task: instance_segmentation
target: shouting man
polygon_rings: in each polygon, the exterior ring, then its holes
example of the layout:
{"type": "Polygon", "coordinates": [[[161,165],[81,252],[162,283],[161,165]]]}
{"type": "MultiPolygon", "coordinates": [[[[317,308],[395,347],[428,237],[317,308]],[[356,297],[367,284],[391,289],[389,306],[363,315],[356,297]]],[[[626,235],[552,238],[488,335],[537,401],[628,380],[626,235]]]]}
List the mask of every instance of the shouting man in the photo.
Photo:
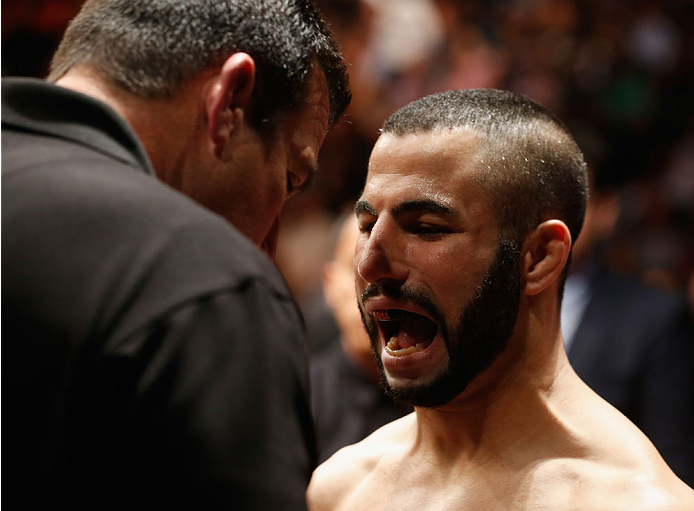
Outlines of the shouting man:
{"type": "Polygon", "coordinates": [[[673,474],[644,435],[578,378],[567,361],[559,328],[559,308],[572,244],[581,230],[587,199],[586,167],[580,150],[564,126],[545,109],[523,97],[491,89],[439,93],[414,102],[390,116],[372,153],[366,184],[356,209],[360,229],[355,258],[359,307],[381,369],[383,383],[391,397],[415,406],[415,412],[383,427],[359,443],[341,450],[315,471],[309,490],[309,507],[314,510],[478,510],[563,509],[683,510],[694,507],[694,493],[673,474]]]}

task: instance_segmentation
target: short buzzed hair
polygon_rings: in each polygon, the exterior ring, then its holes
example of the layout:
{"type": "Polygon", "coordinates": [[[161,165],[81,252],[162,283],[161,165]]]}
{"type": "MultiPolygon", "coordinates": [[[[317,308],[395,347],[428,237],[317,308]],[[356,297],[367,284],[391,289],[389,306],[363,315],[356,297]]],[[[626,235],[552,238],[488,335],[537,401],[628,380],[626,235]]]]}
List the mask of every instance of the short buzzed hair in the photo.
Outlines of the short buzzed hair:
{"type": "Polygon", "coordinates": [[[588,194],[588,179],[583,154],[563,123],[543,107],[523,96],[512,92],[489,89],[473,89],[442,92],[419,99],[398,110],[385,121],[382,132],[399,136],[441,130],[467,129],[479,136],[480,158],[476,165],[480,181],[492,195],[502,235],[519,244],[539,223],[552,218],[562,220],[568,227],[574,242],[579,235],[584,219],[588,194]]]}
{"type": "Polygon", "coordinates": [[[246,52],[254,59],[257,69],[250,123],[262,134],[272,134],[278,121],[284,113],[301,107],[305,99],[306,85],[315,61],[324,73],[328,84],[331,110],[330,125],[334,124],[348,106],[351,98],[345,66],[329,29],[310,0],[87,0],[79,14],[72,20],[52,61],[48,80],[56,81],[76,65],[85,65],[95,70],[110,83],[136,96],[144,98],[170,98],[192,78],[205,69],[221,65],[234,52],[246,52]]]}

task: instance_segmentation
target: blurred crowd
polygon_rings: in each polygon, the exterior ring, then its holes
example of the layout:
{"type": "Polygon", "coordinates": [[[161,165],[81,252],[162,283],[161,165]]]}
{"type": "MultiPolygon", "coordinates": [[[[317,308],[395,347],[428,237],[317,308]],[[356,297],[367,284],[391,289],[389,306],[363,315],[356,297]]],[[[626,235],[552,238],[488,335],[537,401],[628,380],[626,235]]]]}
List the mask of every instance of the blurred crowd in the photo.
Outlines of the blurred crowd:
{"type": "Polygon", "coordinates": [[[345,120],[328,137],[321,156],[323,172],[312,193],[294,199],[285,212],[285,229],[279,261],[310,320],[321,299],[315,296],[323,251],[332,237],[325,235],[334,216],[351,205],[361,191],[370,152],[383,120],[396,109],[421,96],[441,90],[482,87],[507,89],[522,93],[548,107],[567,124],[587,156],[596,190],[618,192],[622,213],[612,236],[601,249],[605,260],[613,270],[669,290],[694,292],[694,2],[683,0],[496,0],[469,2],[451,0],[321,0],[320,5],[331,22],[348,61],[354,99],[345,120]]]}
{"type": "MultiPolygon", "coordinates": [[[[592,171],[596,189],[618,191],[622,212],[612,237],[603,246],[603,256],[612,269],[663,288],[694,293],[694,39],[694,3],[690,0],[319,0],[319,5],[331,24],[349,65],[354,100],[345,119],[329,134],[321,154],[321,174],[312,190],[291,200],[287,207],[277,261],[311,322],[312,309],[320,300],[320,269],[331,250],[332,222],[358,198],[366,172],[369,154],[384,119],[396,109],[421,96],[437,91],[460,88],[491,87],[521,92],[552,110],[568,125],[584,151],[592,171]]],[[[51,55],[66,23],[83,3],[78,0],[2,0],[2,75],[44,76],[51,55]]]]}

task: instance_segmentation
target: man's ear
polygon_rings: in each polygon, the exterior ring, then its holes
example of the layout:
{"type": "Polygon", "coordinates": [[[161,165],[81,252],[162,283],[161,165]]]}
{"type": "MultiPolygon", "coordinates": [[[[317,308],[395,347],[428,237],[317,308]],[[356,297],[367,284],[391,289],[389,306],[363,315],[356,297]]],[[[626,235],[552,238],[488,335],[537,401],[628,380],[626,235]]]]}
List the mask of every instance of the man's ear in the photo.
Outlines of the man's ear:
{"type": "Polygon", "coordinates": [[[541,224],[528,236],[523,245],[522,254],[522,271],[524,275],[524,288],[523,292],[527,295],[536,295],[559,279],[569,256],[572,241],[568,227],[561,220],[549,220],[541,224]]]}
{"type": "Polygon", "coordinates": [[[215,156],[220,157],[231,134],[239,121],[237,110],[247,111],[250,103],[255,82],[255,64],[253,60],[248,54],[240,52],[232,55],[225,60],[219,73],[213,80],[213,84],[205,92],[205,102],[208,134],[213,145],[215,156]]]}

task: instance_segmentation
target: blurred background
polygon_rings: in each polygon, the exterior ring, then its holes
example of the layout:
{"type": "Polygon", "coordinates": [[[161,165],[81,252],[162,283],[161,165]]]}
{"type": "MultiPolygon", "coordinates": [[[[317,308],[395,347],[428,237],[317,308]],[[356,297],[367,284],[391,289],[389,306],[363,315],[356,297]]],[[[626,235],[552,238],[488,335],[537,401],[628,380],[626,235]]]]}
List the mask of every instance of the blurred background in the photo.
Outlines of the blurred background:
{"type": "MultiPolygon", "coordinates": [[[[291,200],[286,207],[277,261],[306,316],[315,350],[335,332],[321,293],[321,267],[331,254],[336,234],[335,219],[353,204],[361,191],[371,149],[384,119],[397,108],[428,93],[457,88],[492,87],[520,92],[543,104],[565,121],[583,149],[593,173],[595,189],[617,192],[621,214],[609,238],[602,241],[600,255],[612,270],[667,290],[694,293],[694,0],[497,0],[475,1],[429,0],[318,0],[348,61],[354,100],[344,120],[330,132],[321,154],[322,172],[312,190],[291,200]]],[[[2,0],[2,75],[45,77],[48,62],[67,23],[80,8],[81,0],[2,0]]]]}
{"type": "MultiPolygon", "coordinates": [[[[316,0],[332,27],[348,63],[354,99],[344,119],[329,133],[320,156],[321,171],[312,190],[291,199],[285,206],[277,262],[305,315],[311,352],[312,401],[321,461],[340,447],[359,440],[379,426],[411,410],[388,402],[377,385],[378,375],[356,308],[351,263],[356,227],[346,219],[362,189],[371,150],[385,117],[416,98],[442,90],[483,87],[506,89],[525,94],[557,114],[566,123],[587,157],[592,188],[584,230],[574,249],[573,263],[562,306],[562,330],[570,361],[582,379],[625,414],[648,435],[676,474],[694,486],[694,411],[691,398],[694,387],[694,332],[687,310],[694,310],[694,0],[316,0]]],[[[78,12],[83,0],[2,0],[1,75],[45,77],[50,59],[68,22],[78,12]]]]}
{"type": "Polygon", "coordinates": [[[307,316],[314,344],[319,347],[330,325],[321,323],[320,264],[334,239],[329,228],[336,214],[351,206],[361,191],[370,153],[383,120],[396,109],[426,94],[449,89],[484,87],[507,89],[525,94],[557,114],[568,125],[583,150],[592,171],[595,193],[617,194],[621,213],[610,235],[601,241],[600,255],[614,271],[671,291],[688,292],[694,302],[694,21],[694,0],[637,1],[633,0],[323,0],[318,2],[329,20],[348,62],[354,99],[344,121],[329,135],[321,153],[322,173],[311,193],[297,197],[286,208],[284,230],[278,261],[307,316]]]}

